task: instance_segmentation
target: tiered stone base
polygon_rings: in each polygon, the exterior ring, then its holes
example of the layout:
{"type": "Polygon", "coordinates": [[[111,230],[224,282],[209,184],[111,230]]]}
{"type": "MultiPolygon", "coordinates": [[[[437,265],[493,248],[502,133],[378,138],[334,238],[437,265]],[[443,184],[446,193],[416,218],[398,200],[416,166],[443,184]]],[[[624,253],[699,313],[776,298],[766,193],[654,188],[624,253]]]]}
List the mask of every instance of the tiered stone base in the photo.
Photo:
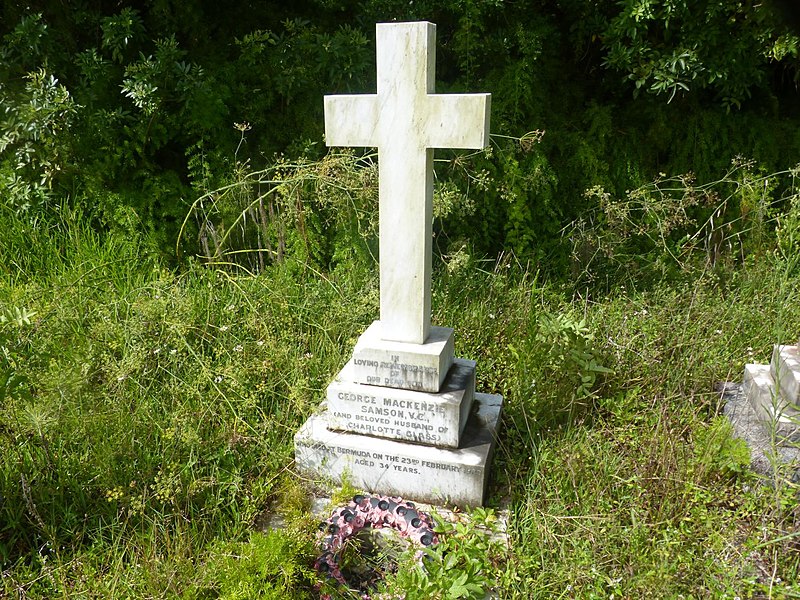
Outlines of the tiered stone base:
{"type": "Polygon", "coordinates": [[[770,365],[749,364],[745,366],[743,391],[759,419],[769,428],[774,428],[776,438],[780,441],[797,442],[800,438],[800,408],[797,403],[800,396],[800,357],[797,346],[787,346],[775,345],[770,365]]]}
{"type": "Polygon", "coordinates": [[[473,403],[475,408],[466,426],[459,449],[433,447],[332,430],[327,427],[329,416],[327,411],[311,416],[295,436],[296,462],[301,471],[317,478],[339,481],[346,480],[358,488],[386,495],[394,495],[429,503],[476,507],[483,504],[502,406],[502,397],[497,395],[476,394],[473,403]]]}
{"type": "Polygon", "coordinates": [[[381,340],[380,322],[375,322],[359,339],[351,359],[328,388],[321,413],[311,417],[295,436],[296,464],[301,471],[316,478],[340,481],[346,479],[354,485],[371,492],[407,497],[423,502],[473,506],[482,506],[502,407],[502,397],[475,393],[475,361],[453,358],[453,329],[434,327],[425,345],[381,340]]]}
{"type": "Polygon", "coordinates": [[[352,374],[353,382],[379,386],[428,392],[437,392],[443,384],[454,358],[453,328],[432,327],[429,337],[424,344],[415,344],[383,340],[380,321],[375,321],[360,337],[354,349],[352,363],[353,367],[352,374]]]}
{"type": "Polygon", "coordinates": [[[363,384],[354,382],[352,376],[352,359],[343,369],[327,390],[328,428],[374,436],[446,447],[457,448],[469,415],[475,392],[475,362],[456,358],[440,391],[435,393],[390,388],[363,384]]]}

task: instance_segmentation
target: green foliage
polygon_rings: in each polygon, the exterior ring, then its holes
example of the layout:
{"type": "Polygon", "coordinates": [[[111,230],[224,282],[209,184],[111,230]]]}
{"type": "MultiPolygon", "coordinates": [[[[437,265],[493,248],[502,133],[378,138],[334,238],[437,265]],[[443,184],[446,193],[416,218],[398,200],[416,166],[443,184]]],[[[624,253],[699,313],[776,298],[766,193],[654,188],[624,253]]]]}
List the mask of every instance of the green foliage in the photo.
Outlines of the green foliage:
{"type": "Polygon", "coordinates": [[[639,274],[646,269],[657,279],[698,268],[736,264],[749,255],[763,253],[771,243],[768,233],[776,222],[783,223],[779,239],[784,247],[791,243],[794,190],[794,170],[766,174],[752,162],[737,158],[724,176],[717,181],[698,185],[692,174],[658,180],[627,193],[625,198],[618,199],[598,185],[586,192],[598,207],[596,212],[573,222],[563,233],[572,245],[573,273],[583,282],[591,283],[617,281],[634,272],[638,281],[644,281],[639,274]]]}
{"type": "Polygon", "coordinates": [[[276,600],[313,598],[311,591],[315,576],[309,567],[307,558],[312,551],[309,536],[289,530],[271,530],[265,533],[252,533],[248,542],[219,544],[210,551],[209,561],[202,565],[200,579],[204,583],[182,595],[185,599],[214,597],[223,600],[276,600]]]}
{"type": "Polygon", "coordinates": [[[742,581],[753,575],[737,560],[728,561],[726,540],[735,533],[732,523],[744,515],[737,512],[738,487],[714,481],[714,492],[709,492],[710,481],[696,469],[696,463],[683,445],[674,443],[673,437],[690,416],[668,412],[648,411],[638,426],[614,422],[549,437],[539,445],[539,460],[521,500],[512,539],[518,560],[507,597],[551,598],[555,590],[569,589],[577,598],[614,595],[650,598],[684,596],[720,596],[752,589],[752,583],[742,581]]]}
{"type": "MultiPolygon", "coordinates": [[[[428,19],[439,23],[437,85],[440,92],[492,91],[494,148],[472,157],[441,152],[437,166],[438,198],[445,201],[436,226],[443,255],[468,243],[477,254],[495,256],[511,250],[522,262],[545,265],[551,274],[568,272],[568,249],[558,234],[574,218],[596,208],[596,198],[582,193],[598,185],[616,196],[643,185],[659,172],[694,172],[700,185],[712,180],[736,153],[752,156],[770,172],[784,168],[783,157],[798,152],[797,128],[784,119],[794,93],[776,73],[782,69],[791,74],[797,42],[762,6],[676,2],[615,4],[568,0],[525,7],[495,2],[318,1],[305,6],[231,4],[227,20],[216,6],[177,7],[170,3],[120,7],[113,14],[90,5],[71,11],[34,3],[25,15],[19,7],[7,7],[1,46],[5,112],[0,153],[0,186],[16,205],[37,210],[52,203],[51,196],[68,194],[74,203],[91,196],[97,225],[126,234],[143,230],[162,251],[172,255],[189,202],[233,182],[241,170],[261,172],[281,160],[320,160],[323,94],[367,92],[374,88],[373,21],[428,19]],[[670,95],[681,90],[681,105],[628,99],[604,72],[609,68],[627,73],[639,86],[670,95]],[[715,90],[729,109],[754,89],[753,101],[732,114],[693,87],[715,90]],[[42,108],[31,111],[31,97],[43,96],[42,108]],[[248,125],[246,140],[236,125],[248,125]]],[[[343,248],[339,227],[326,234],[327,215],[312,211],[303,226],[319,235],[300,234],[284,250],[300,262],[324,263],[343,248]]],[[[235,248],[253,250],[252,239],[235,248]]]]}
{"type": "Polygon", "coordinates": [[[548,348],[547,359],[542,366],[544,370],[559,369],[570,375],[570,379],[562,379],[565,391],[570,390],[564,399],[571,412],[575,403],[582,403],[596,395],[597,380],[599,376],[613,373],[601,364],[602,359],[593,342],[593,335],[584,318],[580,319],[564,313],[554,315],[544,312],[539,317],[539,329],[537,333],[537,341],[548,348]]]}
{"type": "Polygon", "coordinates": [[[788,172],[791,177],[791,184],[788,190],[784,210],[776,217],[776,232],[777,250],[784,261],[791,265],[797,265],[797,258],[800,254],[800,195],[795,184],[798,174],[798,169],[794,168],[788,172]]]}
{"type": "MultiPolygon", "coordinates": [[[[372,154],[357,158],[350,152],[330,153],[320,161],[278,159],[272,167],[259,171],[250,171],[247,164],[237,163],[231,182],[220,188],[206,193],[196,200],[184,220],[181,232],[188,232],[192,220],[197,224],[198,240],[189,244],[190,251],[200,246],[204,260],[211,264],[239,265],[250,272],[261,272],[268,265],[291,260],[302,265],[315,265],[327,268],[338,265],[351,266],[371,264],[377,232],[377,165],[372,154]]],[[[247,126],[241,125],[243,137],[247,126]]]]}
{"type": "Polygon", "coordinates": [[[698,438],[695,442],[695,453],[700,468],[713,472],[719,473],[723,476],[727,475],[744,474],[750,463],[750,451],[743,439],[733,438],[733,429],[729,420],[722,415],[714,418],[708,427],[700,430],[698,438]]]}
{"type": "Polygon", "coordinates": [[[494,147],[468,160],[457,156],[452,162],[447,177],[460,186],[465,198],[474,198],[469,202],[476,208],[465,215],[454,214],[442,222],[441,227],[456,239],[467,240],[480,251],[494,253],[503,248],[525,258],[541,258],[548,239],[558,227],[563,213],[556,200],[557,178],[545,155],[537,147],[545,132],[532,131],[517,139],[499,139],[494,147]]]}
{"type": "Polygon", "coordinates": [[[570,9],[586,17],[577,30],[599,41],[605,55],[603,65],[620,72],[633,83],[635,92],[643,90],[666,97],[668,102],[693,90],[709,89],[723,106],[740,108],[744,100],[749,99],[753,90],[768,86],[767,74],[773,63],[781,62],[796,73],[796,61],[786,60],[797,56],[797,36],[778,20],[768,3],[753,4],[738,1],[631,0],[619,3],[614,7],[578,2],[566,2],[570,9]]]}
{"type": "MultiPolygon", "coordinates": [[[[25,385],[7,388],[0,412],[0,509],[3,593],[42,598],[76,595],[112,597],[255,595],[313,596],[310,566],[316,553],[302,488],[291,468],[294,432],[323,396],[326,385],[378,309],[377,277],[347,267],[323,274],[275,263],[254,277],[195,265],[179,275],[165,270],[135,237],[99,236],[79,212],[60,209],[64,224],[42,223],[38,229],[12,210],[4,210],[0,241],[14,259],[1,261],[0,303],[7,308],[0,345],[12,355],[11,368],[25,385]],[[253,534],[277,513],[290,523],[287,533],[253,534]]],[[[773,341],[785,339],[798,317],[796,273],[776,253],[743,262],[726,281],[707,274],[653,284],[646,293],[620,289],[572,307],[571,288],[543,282],[511,259],[479,262],[465,247],[442,264],[434,280],[433,320],[457,327],[459,355],[478,359],[478,389],[505,395],[504,425],[494,462],[489,505],[510,497],[510,545],[494,541],[489,510],[444,526],[443,550],[421,568],[411,566],[387,577],[385,593],[467,598],[492,588],[502,597],[550,597],[571,585],[575,596],[620,594],[635,597],[744,595],[767,589],[755,565],[764,564],[786,583],[799,572],[792,540],[794,507],[785,492],[762,491],[746,472],[747,453],[720,418],[709,382],[736,379],[744,361],[764,361],[773,341]],[[589,393],[584,408],[571,421],[557,416],[571,400],[589,393]]]]}
{"type": "MultiPolygon", "coordinates": [[[[797,281],[768,256],[763,263],[749,261],[725,284],[706,274],[684,283],[664,282],[644,294],[622,288],[585,307],[614,372],[595,400],[596,413],[581,427],[539,434],[528,469],[514,458],[514,481],[526,475],[531,485],[520,497],[515,544],[520,560],[512,580],[519,596],[534,590],[533,597],[547,597],[569,585],[576,597],[609,594],[636,597],[754,595],[772,585],[785,586],[769,576],[760,579],[756,562],[730,558],[730,539],[747,527],[779,522],[792,530],[785,506],[750,479],[748,450],[740,440],[733,440],[728,420],[718,415],[720,399],[708,382],[740,379],[743,362],[767,362],[772,339],[785,339],[790,333],[797,281]],[[549,567],[560,560],[563,567],[549,567]],[[695,544],[702,538],[702,551],[695,544]]],[[[777,571],[797,573],[797,558],[768,559],[777,571]]],[[[517,428],[527,422],[512,395],[508,407],[517,428]]],[[[509,431],[509,457],[520,457],[523,450],[509,431]]],[[[526,410],[528,423],[536,413],[526,410]]]]}
{"type": "Polygon", "coordinates": [[[77,111],[76,105],[68,90],[51,74],[40,69],[27,74],[24,90],[16,94],[0,85],[0,101],[5,107],[5,113],[0,126],[0,184],[6,192],[7,201],[18,210],[36,212],[40,211],[50,195],[54,181],[68,167],[71,160],[69,129],[77,111]]]}
{"type": "MultiPolygon", "coordinates": [[[[248,162],[237,162],[224,184],[201,195],[192,205],[180,230],[188,252],[198,247],[206,262],[238,264],[255,273],[273,262],[293,261],[325,268],[345,264],[371,264],[377,252],[377,167],[375,154],[356,155],[351,152],[332,151],[316,162],[302,157],[294,162],[279,155],[267,169],[252,170],[248,162]]],[[[534,249],[558,230],[561,213],[554,200],[555,177],[543,155],[535,150],[543,132],[533,131],[521,138],[502,140],[502,149],[455,155],[436,166],[441,179],[435,184],[433,202],[434,227],[440,253],[445,254],[469,244],[474,252],[496,252],[505,246],[525,257],[544,254],[534,249]],[[493,237],[498,227],[504,231],[499,240],[493,237]],[[501,202],[490,203],[492,197],[499,197],[501,202]]],[[[197,155],[192,161],[198,182],[211,183],[204,159],[197,155]]],[[[244,141],[251,124],[237,124],[244,141]]]]}
{"type": "Polygon", "coordinates": [[[31,13],[20,19],[13,29],[4,35],[0,49],[1,68],[4,75],[11,72],[17,75],[31,71],[40,66],[43,59],[47,59],[49,52],[53,51],[52,41],[49,35],[48,26],[44,21],[42,13],[31,13]]]}
{"type": "Polygon", "coordinates": [[[427,549],[421,561],[417,559],[418,548],[411,548],[400,558],[397,572],[384,581],[376,598],[394,598],[402,596],[408,600],[425,600],[438,597],[443,600],[482,600],[490,590],[495,589],[506,557],[506,550],[498,534],[498,519],[492,509],[478,508],[464,515],[455,514],[452,521],[440,517],[436,530],[441,541],[434,549],[427,549]]]}
{"type": "MultiPolygon", "coordinates": [[[[177,278],[145,255],[137,239],[97,235],[88,223],[65,214],[64,227],[34,228],[8,210],[2,231],[10,251],[22,240],[38,244],[5,265],[0,305],[27,307],[3,315],[0,362],[3,385],[0,475],[2,567],[35,561],[43,544],[64,554],[87,553],[94,547],[114,547],[120,537],[136,537],[137,555],[194,554],[217,537],[236,540],[282,492],[275,483],[292,455],[291,438],[303,415],[310,412],[351,337],[377,309],[377,290],[358,288],[357,294],[329,279],[313,290],[291,278],[288,270],[267,280],[242,281],[199,267],[177,278]],[[328,306],[332,312],[327,318],[310,312],[311,307],[328,306]],[[362,309],[339,302],[349,295],[360,298],[362,309]],[[337,333],[321,323],[337,322],[344,328],[337,333]]],[[[57,594],[74,574],[65,573],[43,596],[57,594]]],[[[136,590],[159,584],[136,580],[136,590]]],[[[119,576],[138,578],[134,567],[119,576]]]]}
{"type": "Polygon", "coordinates": [[[21,363],[25,360],[25,349],[19,347],[18,339],[20,330],[31,325],[31,319],[37,314],[24,308],[14,307],[7,307],[0,304],[0,403],[10,402],[15,398],[30,399],[29,382],[28,378],[21,374],[23,370],[21,363]]]}
{"type": "Polygon", "coordinates": [[[135,9],[127,7],[122,9],[118,15],[102,18],[101,23],[102,37],[101,48],[106,51],[110,51],[112,59],[118,63],[123,63],[129,48],[134,46],[133,41],[139,42],[146,32],[141,18],[135,9]]]}

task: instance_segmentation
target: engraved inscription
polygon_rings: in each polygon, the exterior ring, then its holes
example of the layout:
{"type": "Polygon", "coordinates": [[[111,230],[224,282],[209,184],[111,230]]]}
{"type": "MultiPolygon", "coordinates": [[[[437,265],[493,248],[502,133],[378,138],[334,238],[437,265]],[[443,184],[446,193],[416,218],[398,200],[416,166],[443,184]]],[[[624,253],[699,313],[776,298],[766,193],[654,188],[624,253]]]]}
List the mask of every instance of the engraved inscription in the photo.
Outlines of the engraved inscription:
{"type": "Polygon", "coordinates": [[[354,364],[358,365],[363,366],[378,368],[379,364],[379,361],[364,359],[354,358],[354,364]]]}
{"type": "Polygon", "coordinates": [[[376,404],[378,399],[374,396],[365,394],[359,394],[344,392],[339,392],[337,396],[340,400],[356,402],[361,402],[369,404],[376,404]]]}
{"type": "Polygon", "coordinates": [[[310,448],[328,455],[337,457],[346,456],[352,457],[354,464],[359,466],[374,467],[383,470],[413,474],[421,474],[426,470],[431,470],[465,475],[480,474],[479,468],[462,465],[456,465],[448,463],[424,460],[411,457],[392,455],[338,446],[319,446],[297,439],[297,447],[310,448]]]}
{"type": "Polygon", "coordinates": [[[440,401],[436,402],[415,399],[387,397],[380,393],[358,390],[352,391],[344,389],[335,391],[331,398],[330,412],[332,427],[365,434],[423,443],[438,443],[447,441],[451,428],[447,423],[447,406],[440,401]]]}
{"type": "Polygon", "coordinates": [[[402,358],[398,355],[391,355],[391,361],[354,357],[353,362],[355,366],[372,370],[373,374],[365,374],[367,383],[373,385],[422,391],[426,389],[426,380],[437,379],[440,371],[435,367],[405,362],[400,362],[402,358]]]}

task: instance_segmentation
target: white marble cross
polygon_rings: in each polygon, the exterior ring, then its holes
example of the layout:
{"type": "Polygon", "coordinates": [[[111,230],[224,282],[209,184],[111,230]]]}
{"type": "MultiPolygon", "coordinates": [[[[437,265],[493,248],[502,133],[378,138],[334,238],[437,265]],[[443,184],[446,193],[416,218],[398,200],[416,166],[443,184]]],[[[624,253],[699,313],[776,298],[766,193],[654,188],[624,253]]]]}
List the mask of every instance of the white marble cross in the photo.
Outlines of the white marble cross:
{"type": "Polygon", "coordinates": [[[435,25],[427,22],[377,24],[377,94],[326,96],[324,100],[326,144],[330,146],[352,146],[377,147],[379,156],[380,284],[380,317],[383,339],[420,344],[424,343],[430,331],[430,297],[432,234],[433,148],[453,148],[476,149],[486,147],[489,139],[490,94],[434,94],[435,66],[435,25]]]}

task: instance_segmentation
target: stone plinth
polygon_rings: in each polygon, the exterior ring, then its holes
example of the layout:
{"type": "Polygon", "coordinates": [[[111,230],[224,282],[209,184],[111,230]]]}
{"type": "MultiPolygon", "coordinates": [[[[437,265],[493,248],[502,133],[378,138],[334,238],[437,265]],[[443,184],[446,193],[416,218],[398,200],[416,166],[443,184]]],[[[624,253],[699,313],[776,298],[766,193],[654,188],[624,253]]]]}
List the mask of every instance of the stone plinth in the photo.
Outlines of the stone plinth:
{"type": "Polygon", "coordinates": [[[353,351],[353,359],[352,380],[358,383],[428,392],[438,392],[442,385],[453,362],[454,354],[453,328],[431,327],[428,337],[423,344],[383,340],[381,321],[375,321],[360,337],[353,351]]]}
{"type": "Polygon", "coordinates": [[[327,390],[328,428],[393,439],[424,443],[440,447],[458,448],[461,434],[466,424],[475,392],[475,362],[456,358],[439,392],[431,393],[361,384],[353,381],[353,361],[348,362],[327,390]]]}
{"type": "Polygon", "coordinates": [[[345,479],[358,488],[386,495],[396,495],[434,504],[450,504],[475,507],[483,504],[502,406],[502,396],[477,393],[474,400],[476,408],[466,426],[459,449],[445,449],[334,431],[327,427],[328,411],[311,417],[295,436],[296,462],[300,470],[314,477],[339,481],[345,479]]]}

